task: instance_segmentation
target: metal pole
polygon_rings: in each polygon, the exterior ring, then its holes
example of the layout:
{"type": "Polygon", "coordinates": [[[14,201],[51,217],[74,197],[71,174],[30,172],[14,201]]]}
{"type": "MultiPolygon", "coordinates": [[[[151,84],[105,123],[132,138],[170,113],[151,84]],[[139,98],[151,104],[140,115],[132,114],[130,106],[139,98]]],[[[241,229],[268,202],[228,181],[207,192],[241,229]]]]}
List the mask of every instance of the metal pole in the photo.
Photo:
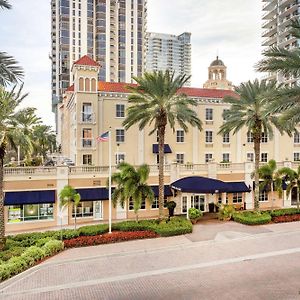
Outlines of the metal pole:
{"type": "Polygon", "coordinates": [[[113,232],[112,231],[112,207],[111,190],[111,178],[112,172],[111,163],[112,165],[111,158],[111,126],[109,129],[109,233],[113,232]]]}
{"type": "Polygon", "coordinates": [[[19,167],[20,165],[20,146],[18,146],[17,149],[18,163],[17,163],[19,167]]]}

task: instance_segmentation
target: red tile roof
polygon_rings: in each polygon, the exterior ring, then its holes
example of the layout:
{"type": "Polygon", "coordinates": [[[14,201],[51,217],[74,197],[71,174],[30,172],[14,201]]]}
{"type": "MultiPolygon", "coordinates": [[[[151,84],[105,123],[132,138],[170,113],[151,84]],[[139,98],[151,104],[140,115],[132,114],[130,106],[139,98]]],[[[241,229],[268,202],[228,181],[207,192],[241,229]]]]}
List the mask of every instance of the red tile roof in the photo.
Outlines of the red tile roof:
{"type": "Polygon", "coordinates": [[[74,65],[83,65],[94,66],[99,67],[99,64],[87,55],[86,55],[82,57],[78,60],[74,62],[74,65]]]}
{"type": "Polygon", "coordinates": [[[74,84],[70,86],[66,89],[66,92],[73,92],[74,90],[74,84]]]}
{"type": "MultiPolygon", "coordinates": [[[[228,90],[206,89],[198,88],[184,87],[179,90],[180,92],[185,94],[190,97],[194,97],[215,98],[223,98],[228,95],[235,96],[237,95],[232,91],[228,90]]],[[[128,89],[125,88],[128,86],[136,86],[136,84],[119,83],[109,82],[99,82],[98,85],[98,91],[107,92],[129,93],[128,89]]]]}
{"type": "MultiPolygon", "coordinates": [[[[212,89],[194,88],[188,87],[184,87],[179,90],[180,92],[185,94],[190,97],[216,98],[221,98],[221,99],[228,95],[233,96],[238,96],[233,91],[227,90],[212,89]]],[[[104,82],[100,81],[99,83],[98,81],[98,91],[102,92],[129,93],[131,92],[125,87],[130,86],[136,86],[136,84],[121,83],[109,82],[104,82]]],[[[74,85],[72,85],[65,91],[74,91],[74,85]]]]}

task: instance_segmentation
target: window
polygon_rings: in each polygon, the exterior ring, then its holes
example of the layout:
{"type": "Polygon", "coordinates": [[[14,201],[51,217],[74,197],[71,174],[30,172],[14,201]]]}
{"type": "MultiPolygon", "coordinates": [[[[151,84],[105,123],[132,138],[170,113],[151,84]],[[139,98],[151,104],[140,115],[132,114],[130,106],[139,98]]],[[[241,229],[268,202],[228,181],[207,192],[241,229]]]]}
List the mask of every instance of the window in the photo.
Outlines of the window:
{"type": "Polygon", "coordinates": [[[182,153],[177,153],[176,156],[176,162],[179,164],[184,164],[184,154],[182,153]]]}
{"type": "Polygon", "coordinates": [[[230,137],[229,133],[225,133],[224,135],[223,133],[223,143],[227,143],[226,144],[230,143],[230,137]]]}
{"type": "Polygon", "coordinates": [[[222,118],[223,116],[223,121],[226,121],[228,117],[225,117],[225,114],[227,114],[229,110],[230,109],[224,109],[223,111],[222,118]]]}
{"type": "Polygon", "coordinates": [[[187,196],[183,196],[182,198],[181,209],[182,213],[186,213],[187,211],[187,196]]]}
{"type": "Polygon", "coordinates": [[[125,105],[123,104],[117,104],[116,107],[116,117],[119,118],[124,118],[125,116],[125,105]]]}
{"type": "Polygon", "coordinates": [[[205,133],[205,142],[208,143],[212,143],[213,141],[213,132],[209,130],[206,130],[205,133]]]}
{"type": "Polygon", "coordinates": [[[91,123],[92,121],[92,104],[90,103],[83,103],[82,108],[82,121],[86,123],[91,123]]]}
{"type": "Polygon", "coordinates": [[[230,153],[223,153],[222,156],[222,161],[223,163],[228,162],[230,162],[230,153]]]}
{"type": "Polygon", "coordinates": [[[184,130],[177,130],[176,133],[176,142],[179,143],[183,143],[184,141],[184,130]]]}
{"type": "Polygon", "coordinates": [[[294,152],[294,161],[300,161],[300,152],[294,152]]]}
{"type": "Polygon", "coordinates": [[[261,152],[261,162],[268,162],[268,153],[263,152],[262,154],[261,152]]]}
{"type": "MultiPolygon", "coordinates": [[[[87,217],[92,217],[93,215],[93,201],[81,201],[76,208],[76,217],[82,218],[87,217]]],[[[75,215],[75,207],[76,206],[72,205],[72,216],[74,219],[75,215]]]]}
{"type": "Polygon", "coordinates": [[[300,144],[300,133],[299,132],[295,132],[294,135],[294,143],[296,144],[300,144]]]}
{"type": "Polygon", "coordinates": [[[205,156],[205,162],[207,163],[213,159],[213,154],[211,153],[206,153],[205,156]]]}
{"type": "MultiPolygon", "coordinates": [[[[127,205],[129,205],[128,209],[131,211],[134,210],[134,202],[132,198],[132,196],[129,200],[129,204],[127,205]]],[[[142,201],[141,206],[139,209],[143,210],[146,209],[146,200],[145,197],[142,201]]]]}
{"type": "Polygon", "coordinates": [[[205,120],[208,121],[213,121],[213,109],[209,108],[206,108],[206,113],[205,120]]]}
{"type": "Polygon", "coordinates": [[[268,200],[268,195],[267,191],[260,191],[259,194],[259,201],[262,202],[267,202],[268,200]]]}
{"type": "MultiPolygon", "coordinates": [[[[158,197],[155,197],[152,203],[151,208],[154,209],[158,209],[159,207],[159,201],[158,197]]],[[[167,200],[167,198],[164,198],[164,206],[166,204],[167,200]]]]}
{"type": "Polygon", "coordinates": [[[115,158],[116,165],[118,165],[120,163],[125,161],[125,154],[123,153],[116,153],[115,158]]]}
{"type": "Polygon", "coordinates": [[[83,165],[92,165],[92,155],[90,154],[84,154],[83,157],[83,165]]]}
{"type": "Polygon", "coordinates": [[[267,143],[268,141],[268,134],[267,134],[264,132],[262,132],[261,142],[263,143],[267,143]]]}
{"type": "Polygon", "coordinates": [[[36,220],[44,220],[53,219],[53,213],[54,209],[53,207],[53,203],[44,203],[42,204],[33,204],[19,205],[9,206],[8,209],[8,223],[16,223],[29,221],[36,220]]]}
{"type": "Polygon", "coordinates": [[[252,132],[247,132],[247,143],[253,143],[254,139],[253,141],[253,136],[252,132]]]}
{"type": "Polygon", "coordinates": [[[242,193],[233,193],[233,203],[241,203],[243,198],[242,195],[242,193]]]}
{"type": "Polygon", "coordinates": [[[123,129],[116,129],[116,142],[125,142],[125,130],[123,129]]]}
{"type": "Polygon", "coordinates": [[[84,128],[82,132],[82,145],[84,148],[88,148],[92,147],[92,129],[86,128],[84,128]]]}
{"type": "Polygon", "coordinates": [[[254,160],[254,153],[250,152],[248,152],[247,155],[247,161],[249,162],[253,162],[254,160]]]}

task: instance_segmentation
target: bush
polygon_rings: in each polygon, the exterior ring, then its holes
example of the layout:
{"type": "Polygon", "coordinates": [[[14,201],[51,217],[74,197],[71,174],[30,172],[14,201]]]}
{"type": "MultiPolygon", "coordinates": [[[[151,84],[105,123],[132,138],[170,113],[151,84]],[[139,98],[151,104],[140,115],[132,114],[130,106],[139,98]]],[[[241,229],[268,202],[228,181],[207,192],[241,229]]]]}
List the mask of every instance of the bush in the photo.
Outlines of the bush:
{"type": "Polygon", "coordinates": [[[219,220],[231,220],[236,212],[236,211],[233,205],[223,204],[221,204],[219,208],[218,215],[219,220]]]}
{"type": "Polygon", "coordinates": [[[17,257],[21,255],[26,249],[27,248],[16,246],[15,247],[11,247],[8,249],[0,252],[0,260],[4,261],[8,261],[9,259],[13,257],[17,257]]]}
{"type": "Polygon", "coordinates": [[[270,213],[272,217],[288,215],[291,215],[300,214],[300,210],[299,210],[296,208],[286,208],[288,209],[283,209],[275,210],[271,212],[270,213]]]}
{"type": "Polygon", "coordinates": [[[190,221],[184,218],[179,217],[175,217],[168,221],[163,221],[155,226],[154,231],[158,234],[163,237],[179,235],[190,233],[192,232],[192,225],[190,221]]]}
{"type": "Polygon", "coordinates": [[[249,225],[257,225],[266,224],[270,222],[271,221],[271,217],[270,214],[266,213],[254,212],[240,212],[242,213],[238,213],[234,214],[233,219],[234,217],[234,221],[244,224],[249,225]]]}
{"type": "Polygon", "coordinates": [[[108,232],[108,225],[106,224],[102,224],[100,225],[84,226],[78,229],[80,237],[81,236],[90,236],[102,234],[108,232]]]}
{"type": "Polygon", "coordinates": [[[43,249],[36,246],[31,246],[20,256],[24,258],[30,257],[33,258],[34,261],[37,261],[45,257],[45,251],[43,249]]]}
{"type": "Polygon", "coordinates": [[[300,221],[300,214],[292,214],[294,215],[289,214],[291,215],[286,215],[276,216],[272,217],[272,220],[276,223],[291,222],[300,221]]]}
{"type": "Polygon", "coordinates": [[[62,241],[56,240],[49,240],[43,247],[43,251],[45,252],[45,256],[50,256],[55,254],[61,251],[64,247],[64,243],[62,241]]]}
{"type": "Polygon", "coordinates": [[[203,215],[202,211],[198,210],[200,209],[193,208],[189,208],[188,212],[189,216],[189,217],[191,220],[196,219],[196,220],[200,218],[203,215]]]}
{"type": "Polygon", "coordinates": [[[118,223],[113,224],[112,227],[113,230],[122,231],[136,231],[153,230],[153,226],[156,224],[154,220],[141,220],[137,222],[135,221],[126,221],[118,223]]]}

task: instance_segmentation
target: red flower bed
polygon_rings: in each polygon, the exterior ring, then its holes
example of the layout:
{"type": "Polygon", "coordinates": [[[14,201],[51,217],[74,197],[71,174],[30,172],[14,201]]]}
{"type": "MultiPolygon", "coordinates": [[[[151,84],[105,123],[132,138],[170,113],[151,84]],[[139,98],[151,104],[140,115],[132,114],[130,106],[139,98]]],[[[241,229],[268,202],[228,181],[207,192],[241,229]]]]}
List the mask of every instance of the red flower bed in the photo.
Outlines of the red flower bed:
{"type": "Polygon", "coordinates": [[[155,233],[151,231],[145,231],[127,232],[115,231],[110,234],[106,233],[102,235],[90,236],[82,236],[68,240],[64,240],[64,247],[67,248],[90,246],[102,244],[114,243],[124,241],[135,240],[137,239],[154,238],[159,236],[155,233]]]}
{"type": "Polygon", "coordinates": [[[300,221],[300,214],[296,214],[294,215],[290,215],[276,216],[272,218],[273,222],[278,223],[287,222],[300,221]]]}

